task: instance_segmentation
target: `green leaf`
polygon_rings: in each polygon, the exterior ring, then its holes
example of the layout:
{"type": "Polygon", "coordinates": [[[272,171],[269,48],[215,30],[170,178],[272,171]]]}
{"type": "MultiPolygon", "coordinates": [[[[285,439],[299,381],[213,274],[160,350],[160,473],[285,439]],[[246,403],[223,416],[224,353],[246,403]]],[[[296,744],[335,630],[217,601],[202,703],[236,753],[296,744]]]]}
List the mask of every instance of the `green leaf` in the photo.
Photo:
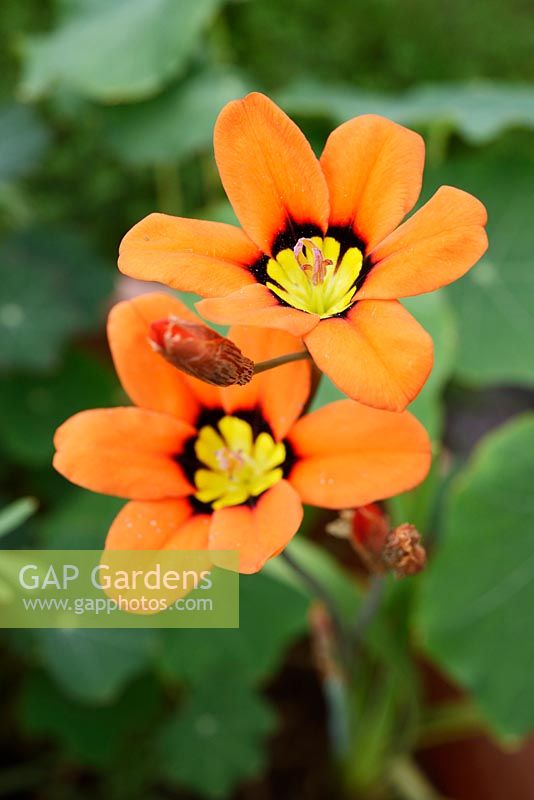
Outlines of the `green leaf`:
{"type": "Polygon", "coordinates": [[[274,728],[276,720],[273,712],[258,693],[241,682],[238,674],[217,670],[196,685],[184,706],[164,729],[160,739],[161,768],[169,780],[186,786],[209,798],[226,798],[241,780],[258,775],[265,763],[264,741],[274,728]]]}
{"type": "Polygon", "coordinates": [[[449,161],[438,171],[427,173],[427,188],[444,183],[460,186],[480,198],[489,211],[488,233],[490,244],[487,255],[464,277],[446,289],[457,324],[459,347],[456,369],[459,378],[471,384],[480,385],[523,383],[534,385],[534,360],[525,344],[531,340],[534,328],[534,256],[530,231],[534,205],[532,199],[532,184],[534,180],[534,163],[532,159],[490,154],[484,158],[472,156],[449,161]]]}
{"type": "Polygon", "coordinates": [[[240,576],[240,629],[189,630],[185,629],[165,631],[159,665],[163,674],[171,679],[186,680],[191,683],[201,683],[216,668],[224,670],[225,675],[237,670],[243,681],[254,682],[270,677],[277,668],[287,646],[307,630],[307,613],[308,603],[301,593],[290,587],[263,575],[240,576]]]}
{"type": "Polygon", "coordinates": [[[506,129],[519,126],[534,128],[534,89],[528,85],[485,82],[449,84],[423,85],[398,95],[364,91],[347,86],[308,81],[304,81],[288,86],[276,98],[290,114],[330,117],[338,124],[361,113],[375,113],[407,125],[439,125],[462,134],[466,140],[476,143],[484,143],[496,137],[506,129]]]}
{"type": "Polygon", "coordinates": [[[68,13],[54,30],[47,34],[33,37],[26,44],[26,57],[21,89],[22,95],[28,99],[36,99],[51,91],[58,85],[69,87],[92,99],[108,102],[122,102],[141,99],[153,95],[171,78],[182,72],[196,47],[200,33],[214,15],[221,0],[96,0],[83,3],[70,1],[67,5],[68,13]]]}
{"type": "Polygon", "coordinates": [[[534,501],[532,493],[532,476],[534,472],[534,416],[530,415],[513,421],[486,438],[455,484],[445,513],[443,538],[422,579],[418,608],[418,621],[426,651],[463,686],[471,693],[497,732],[503,736],[521,736],[534,728],[534,707],[521,699],[534,695],[534,555],[534,501]]]}
{"type": "Polygon", "coordinates": [[[79,701],[97,704],[106,704],[116,699],[129,681],[146,670],[151,662],[157,641],[156,632],[149,629],[130,630],[122,629],[113,630],[85,629],[51,629],[35,631],[40,662],[64,693],[79,701]]]}
{"type": "Polygon", "coordinates": [[[36,499],[32,497],[24,497],[13,502],[8,506],[0,510],[0,538],[8,534],[24,523],[30,517],[35,513],[38,507],[38,503],[36,499]]]}
{"type": "Polygon", "coordinates": [[[0,140],[2,144],[0,155],[0,181],[6,181],[21,177],[29,173],[43,154],[49,141],[49,134],[44,125],[30,108],[12,104],[0,106],[0,140]]]}
{"type": "Polygon", "coordinates": [[[445,386],[450,378],[454,368],[458,342],[455,320],[445,292],[435,292],[403,300],[403,304],[432,337],[434,344],[434,365],[430,376],[420,393],[408,409],[422,422],[432,439],[439,440],[442,431],[443,413],[441,398],[445,386]]]}
{"type": "Polygon", "coordinates": [[[457,355],[458,341],[456,322],[445,292],[435,292],[403,300],[405,306],[431,335],[434,343],[434,365],[430,376],[417,398],[411,403],[409,409],[421,422],[428,432],[433,444],[434,460],[430,473],[422,484],[409,492],[397,496],[388,501],[388,510],[394,524],[398,524],[408,521],[415,525],[421,533],[427,533],[430,516],[433,510],[437,495],[441,488],[441,477],[439,465],[441,450],[440,440],[443,427],[444,410],[442,397],[444,389],[453,372],[457,355]]]}
{"type": "Polygon", "coordinates": [[[103,546],[107,533],[113,519],[124,504],[124,500],[104,495],[100,495],[72,486],[65,486],[65,491],[60,504],[45,516],[41,521],[40,532],[44,540],[45,548],[54,550],[83,549],[98,549],[103,546]]]}
{"type": "Polygon", "coordinates": [[[14,460],[31,465],[49,464],[53,453],[53,436],[56,428],[71,415],[87,408],[109,406],[114,404],[115,397],[118,393],[117,382],[112,373],[93,357],[72,352],[67,357],[61,369],[46,376],[31,376],[24,373],[0,377],[0,439],[4,448],[14,460]]]}
{"type": "Polygon", "coordinates": [[[138,166],[161,164],[183,160],[199,152],[211,150],[214,124],[217,116],[224,105],[248,91],[243,81],[236,73],[225,70],[206,72],[171,89],[156,98],[144,103],[110,109],[105,115],[105,136],[118,158],[138,166]]]}
{"type": "Polygon", "coordinates": [[[156,722],[162,706],[161,690],[153,679],[143,678],[128,687],[115,704],[103,707],[88,707],[75,703],[60,692],[54,683],[40,673],[32,673],[23,687],[19,703],[19,717],[22,729],[34,736],[44,736],[56,739],[69,759],[101,769],[114,764],[119,754],[131,747],[132,738],[151,734],[152,723],[156,722]]]}
{"type": "Polygon", "coordinates": [[[98,327],[104,299],[112,292],[113,272],[95,253],[92,246],[82,237],[63,230],[36,229],[17,234],[6,240],[0,250],[0,264],[3,276],[0,285],[0,368],[45,370],[57,363],[60,347],[73,335],[98,327]]]}

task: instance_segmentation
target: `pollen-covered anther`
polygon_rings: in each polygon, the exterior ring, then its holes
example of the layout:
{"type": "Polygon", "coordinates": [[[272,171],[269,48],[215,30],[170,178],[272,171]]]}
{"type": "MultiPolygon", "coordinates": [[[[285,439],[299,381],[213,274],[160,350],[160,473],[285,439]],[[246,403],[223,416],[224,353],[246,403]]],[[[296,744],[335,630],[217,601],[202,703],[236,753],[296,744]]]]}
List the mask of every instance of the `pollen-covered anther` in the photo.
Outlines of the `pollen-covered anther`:
{"type": "Polygon", "coordinates": [[[324,237],[300,237],[293,248],[285,248],[269,259],[266,269],[267,275],[266,286],[274,295],[288,305],[299,310],[317,315],[323,319],[340,314],[351,306],[356,292],[356,283],[362,267],[363,256],[361,251],[355,246],[342,251],[340,242],[329,236],[324,237]]]}
{"type": "Polygon", "coordinates": [[[316,286],[323,283],[326,277],[327,271],[327,267],[333,265],[332,260],[324,257],[320,248],[309,239],[300,237],[293,251],[296,259],[301,268],[305,272],[311,272],[311,280],[314,286],[316,286]],[[308,259],[310,252],[313,258],[313,264],[308,263],[308,259]]]}
{"type": "Polygon", "coordinates": [[[216,427],[207,425],[200,430],[194,446],[196,456],[202,466],[194,475],[194,480],[197,490],[194,496],[203,503],[210,504],[214,510],[245,503],[251,498],[257,497],[280,481],[283,476],[283,466],[286,456],[285,445],[281,442],[276,442],[270,434],[264,431],[255,438],[251,424],[237,417],[225,416],[218,423],[216,427]]]}
{"type": "Polygon", "coordinates": [[[163,356],[167,361],[178,369],[209,384],[217,386],[244,385],[253,378],[254,362],[245,356],[233,342],[204,325],[190,322],[172,316],[167,318],[151,323],[148,340],[153,350],[163,356]]]}

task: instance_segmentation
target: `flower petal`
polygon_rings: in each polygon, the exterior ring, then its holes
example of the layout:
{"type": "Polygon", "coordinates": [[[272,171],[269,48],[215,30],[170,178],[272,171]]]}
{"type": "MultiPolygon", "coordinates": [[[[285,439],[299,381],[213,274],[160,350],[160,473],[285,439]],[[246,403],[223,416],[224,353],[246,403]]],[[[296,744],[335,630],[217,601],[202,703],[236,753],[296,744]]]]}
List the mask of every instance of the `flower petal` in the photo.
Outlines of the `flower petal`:
{"type": "Polygon", "coordinates": [[[350,400],[342,400],[328,405],[300,419],[292,429],[289,438],[298,459],[288,478],[305,503],[328,508],[352,508],[394,495],[412,488],[424,479],[430,466],[431,450],[429,438],[423,426],[409,412],[397,413],[370,408],[350,400]]]}
{"type": "MultiPolygon", "coordinates": [[[[266,561],[282,551],[297,531],[302,521],[303,511],[301,502],[297,493],[287,481],[282,480],[261,496],[254,507],[242,506],[222,509],[214,512],[211,524],[209,542],[210,550],[238,550],[240,555],[239,568],[240,573],[254,573],[260,570],[266,561]]],[[[217,563],[216,554],[212,560],[217,563]]]]}
{"type": "MultiPolygon", "coordinates": [[[[236,410],[251,409],[258,406],[269,424],[277,440],[282,439],[300,414],[309,396],[311,380],[311,364],[307,359],[283,365],[257,375],[246,386],[234,386],[221,390],[222,400],[225,410],[229,415],[236,410]]],[[[257,363],[290,353],[306,351],[302,341],[283,331],[249,327],[233,327],[229,335],[243,353],[257,363]]]]}
{"type": "MultiPolygon", "coordinates": [[[[117,515],[110,528],[106,541],[106,550],[161,550],[166,548],[169,542],[179,537],[184,525],[194,519],[191,505],[187,499],[177,499],[147,502],[133,501],[126,504],[117,515]]],[[[190,542],[189,537],[184,537],[184,549],[190,549],[185,546],[190,542]]],[[[204,545],[207,546],[207,530],[204,545]]]]}
{"type": "Polygon", "coordinates": [[[158,213],[153,213],[137,223],[126,235],[121,242],[118,266],[123,273],[137,279],[160,282],[177,289],[194,292],[206,297],[223,295],[255,281],[254,277],[245,267],[257,261],[261,254],[249,238],[238,228],[231,225],[177,217],[158,213]]]}
{"type": "Polygon", "coordinates": [[[484,227],[487,221],[487,213],[482,203],[472,195],[456,188],[443,185],[421,209],[377,246],[369,257],[374,265],[357,295],[361,299],[390,299],[410,296],[432,291],[461,277],[477,262],[487,249],[487,237],[484,227]]]}
{"type": "Polygon", "coordinates": [[[175,459],[176,454],[181,452],[184,442],[195,433],[195,428],[170,416],[135,408],[114,408],[84,411],[68,419],[56,432],[54,443],[57,451],[54,458],[54,468],[72,482],[92,491],[128,498],[146,500],[180,497],[190,494],[193,490],[175,459]]]}
{"type": "Polygon", "coordinates": [[[222,298],[212,298],[198,302],[196,306],[200,314],[210,321],[221,324],[250,325],[287,330],[295,336],[303,336],[314,328],[319,322],[319,316],[281,305],[264,285],[257,284],[253,286],[248,286],[222,298]]]}
{"type": "MultiPolygon", "coordinates": [[[[277,236],[288,229],[312,225],[326,231],[329,204],[327,186],[318,161],[302,132],[279,107],[261,93],[251,93],[241,100],[231,102],[222,111],[215,126],[214,137],[215,156],[224,188],[245,231],[264,252],[269,253],[277,236]]],[[[296,233],[295,241],[302,234],[296,233]]]]}
{"type": "Polygon", "coordinates": [[[367,405],[394,411],[402,411],[414,399],[427,379],[433,365],[433,342],[428,334],[400,303],[393,301],[363,301],[353,306],[346,319],[339,318],[322,320],[314,330],[305,337],[305,342],[317,366],[348,396],[367,405]]]}
{"type": "MultiPolygon", "coordinates": [[[[198,414],[199,404],[196,394],[205,395],[204,384],[182,373],[170,364],[149,345],[148,336],[150,323],[172,315],[199,323],[199,319],[180,301],[168,295],[151,293],[118,304],[112,308],[108,318],[108,339],[116,370],[122,385],[134,404],[142,408],[169,414],[193,424],[198,414]]],[[[214,387],[208,387],[214,399],[219,397],[214,387]]]]}
{"type": "Polygon", "coordinates": [[[413,207],[420,193],[424,161],[424,142],[418,134],[385,118],[375,115],[363,115],[350,120],[340,126],[330,134],[321,158],[321,164],[330,190],[330,225],[351,228],[367,247],[367,252],[371,249],[396,227],[413,207]]]}

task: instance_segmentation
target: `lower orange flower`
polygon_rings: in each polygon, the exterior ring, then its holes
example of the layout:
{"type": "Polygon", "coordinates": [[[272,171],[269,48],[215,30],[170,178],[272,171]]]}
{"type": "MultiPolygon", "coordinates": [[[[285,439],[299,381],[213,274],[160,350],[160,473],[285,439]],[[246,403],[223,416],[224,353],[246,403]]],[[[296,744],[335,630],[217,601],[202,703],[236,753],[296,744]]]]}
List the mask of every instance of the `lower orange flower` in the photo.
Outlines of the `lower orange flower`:
{"type": "MultiPolygon", "coordinates": [[[[108,320],[108,337],[116,369],[123,386],[135,406],[79,412],[56,431],[54,467],[71,481],[88,489],[130,499],[113,522],[105,546],[111,549],[179,549],[238,550],[240,572],[256,573],[268,559],[281,552],[301,525],[303,503],[330,508],[352,508],[411,489],[426,476],[430,463],[430,444],[424,428],[408,412],[398,413],[377,410],[350,400],[335,402],[299,419],[310,393],[310,362],[292,362],[255,376],[246,386],[214,387],[178,371],[151,348],[148,338],[152,322],[173,316],[189,322],[197,319],[180,301],[163,294],[150,294],[114,306],[108,320]]],[[[300,341],[287,332],[235,326],[228,336],[254,363],[303,349],[300,341]]]]}

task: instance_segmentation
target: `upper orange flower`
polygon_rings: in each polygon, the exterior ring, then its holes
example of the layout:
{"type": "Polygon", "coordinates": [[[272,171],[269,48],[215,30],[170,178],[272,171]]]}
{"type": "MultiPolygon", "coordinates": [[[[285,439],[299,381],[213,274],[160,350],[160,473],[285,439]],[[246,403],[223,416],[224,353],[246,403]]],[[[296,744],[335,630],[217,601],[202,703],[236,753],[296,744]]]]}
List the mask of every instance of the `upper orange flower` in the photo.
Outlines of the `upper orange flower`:
{"type": "MultiPolygon", "coordinates": [[[[410,413],[396,414],[369,408],[349,400],[337,402],[299,419],[310,390],[310,362],[293,362],[255,376],[246,386],[214,387],[178,371],[151,348],[148,339],[151,323],[172,315],[189,321],[195,318],[180,301],[163,294],[150,294],[116,305],[109,316],[108,337],[115,365],[123,387],[137,407],[89,410],[72,416],[56,433],[54,467],[72,482],[92,490],[130,499],[112,524],[105,546],[114,549],[182,549],[239,550],[241,572],[254,572],[285,547],[302,522],[302,502],[329,508],[353,507],[409,489],[425,478],[431,458],[427,433],[410,413]]],[[[255,362],[300,350],[302,344],[287,332],[236,327],[229,334],[237,346],[255,362]]]]}
{"type": "Polygon", "coordinates": [[[476,198],[456,188],[444,186],[405,223],[397,227],[419,198],[424,160],[424,142],[418,134],[377,115],[363,115],[341,125],[330,135],[319,162],[299,128],[267,97],[255,93],[225,106],[216,124],[214,140],[216,160],[224,187],[243,228],[152,213],[128,232],[121,245],[119,268],[132,277],[157,281],[210,298],[198,304],[199,311],[213,322],[256,325],[284,329],[302,338],[318,366],[343,392],[367,405],[401,411],[417,395],[432,368],[432,339],[396,299],[431,291],[460,278],[486,251],[486,210],[476,198]]]}

